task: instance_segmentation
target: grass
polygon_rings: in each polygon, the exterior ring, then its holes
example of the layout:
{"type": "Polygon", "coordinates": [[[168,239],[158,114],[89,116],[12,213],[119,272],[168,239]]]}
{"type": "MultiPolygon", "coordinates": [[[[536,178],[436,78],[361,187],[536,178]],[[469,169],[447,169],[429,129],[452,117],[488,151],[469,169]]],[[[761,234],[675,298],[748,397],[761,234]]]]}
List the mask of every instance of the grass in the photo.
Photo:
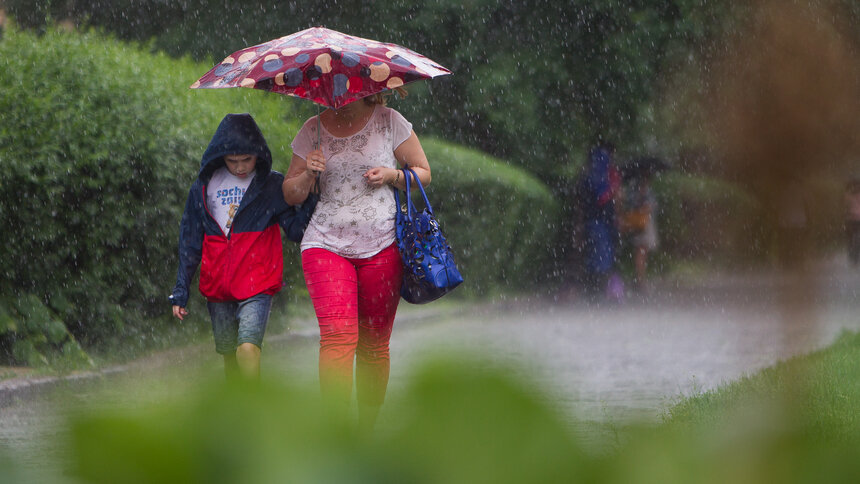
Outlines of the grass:
{"type": "Polygon", "coordinates": [[[792,359],[717,389],[686,399],[669,409],[665,418],[665,428],[717,427],[724,426],[736,418],[757,408],[776,410],[790,418],[794,427],[810,439],[835,445],[860,443],[860,415],[858,411],[860,400],[860,333],[844,333],[832,346],[817,352],[792,359]]]}
{"type": "Polygon", "coordinates": [[[846,332],[832,346],[814,353],[794,358],[714,390],[682,400],[667,411],[663,424],[656,428],[630,432],[636,434],[614,458],[618,467],[636,470],[629,482],[858,482],[860,467],[856,458],[860,435],[860,334],[846,332]]]}

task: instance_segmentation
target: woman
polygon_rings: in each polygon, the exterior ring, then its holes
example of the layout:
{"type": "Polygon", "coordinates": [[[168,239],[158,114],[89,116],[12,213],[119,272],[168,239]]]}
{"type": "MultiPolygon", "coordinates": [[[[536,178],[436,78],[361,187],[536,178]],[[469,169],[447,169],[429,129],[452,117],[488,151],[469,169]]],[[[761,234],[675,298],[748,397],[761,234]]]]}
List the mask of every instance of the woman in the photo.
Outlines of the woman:
{"type": "Polygon", "coordinates": [[[336,110],[330,109],[307,121],[293,140],[293,157],[283,185],[284,198],[291,206],[303,202],[319,179],[320,199],[301,244],[303,272],[319,323],[321,337],[319,363],[321,389],[325,398],[347,406],[352,391],[353,363],[356,358],[356,379],[359,426],[367,431],[373,427],[385,396],[389,374],[389,340],[398,303],[403,268],[395,240],[394,218],[396,210],[392,186],[404,191],[405,181],[399,168],[408,164],[426,187],[431,182],[431,171],[423,149],[410,123],[394,110],[385,106],[385,96],[377,94],[336,110]]]}

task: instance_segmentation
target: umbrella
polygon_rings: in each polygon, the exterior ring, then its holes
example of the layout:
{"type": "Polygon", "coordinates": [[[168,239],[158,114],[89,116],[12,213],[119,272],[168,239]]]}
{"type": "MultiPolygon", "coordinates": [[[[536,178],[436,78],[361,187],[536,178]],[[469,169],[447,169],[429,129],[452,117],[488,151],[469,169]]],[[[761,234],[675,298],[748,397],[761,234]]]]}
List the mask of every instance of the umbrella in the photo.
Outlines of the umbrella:
{"type": "Polygon", "coordinates": [[[337,109],[357,100],[383,91],[395,89],[414,81],[450,74],[448,69],[413,51],[401,46],[348,35],[321,27],[314,27],[258,45],[242,49],[228,56],[193,84],[192,89],[243,87],[260,89],[308,99],[320,105],[337,109]]]}
{"type": "Polygon", "coordinates": [[[630,179],[647,177],[655,175],[671,168],[670,164],[660,158],[654,157],[642,157],[630,161],[619,168],[624,179],[630,179]]]}

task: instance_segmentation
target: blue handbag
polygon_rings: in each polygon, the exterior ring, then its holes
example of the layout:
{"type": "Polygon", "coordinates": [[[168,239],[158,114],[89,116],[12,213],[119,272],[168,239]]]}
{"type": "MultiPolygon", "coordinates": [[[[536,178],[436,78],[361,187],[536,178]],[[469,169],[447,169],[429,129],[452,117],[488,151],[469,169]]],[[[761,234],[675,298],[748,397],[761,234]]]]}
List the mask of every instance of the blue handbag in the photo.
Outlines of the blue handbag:
{"type": "Polygon", "coordinates": [[[400,204],[399,190],[394,188],[397,210],[395,219],[396,237],[404,267],[403,280],[400,291],[401,297],[409,303],[421,304],[433,301],[448,293],[464,281],[456,266],[451,249],[441,231],[423,187],[415,172],[407,167],[402,170],[406,184],[406,206],[404,211],[400,204]],[[425,204],[425,208],[421,213],[417,212],[410,195],[412,177],[419,188],[425,204]]]}

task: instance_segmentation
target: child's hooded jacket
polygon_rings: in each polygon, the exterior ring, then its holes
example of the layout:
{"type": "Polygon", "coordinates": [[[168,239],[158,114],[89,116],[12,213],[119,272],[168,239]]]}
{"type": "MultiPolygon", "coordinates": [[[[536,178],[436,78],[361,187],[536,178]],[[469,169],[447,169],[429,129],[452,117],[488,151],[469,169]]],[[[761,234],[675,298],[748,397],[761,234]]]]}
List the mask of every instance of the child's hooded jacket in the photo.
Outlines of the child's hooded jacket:
{"type": "Polygon", "coordinates": [[[317,196],[310,196],[306,202],[296,207],[289,206],[284,200],[282,190],[283,174],[272,170],[272,157],[265,140],[253,118],[248,114],[228,114],[221,122],[203,156],[198,177],[191,187],[181,222],[179,242],[179,266],[176,285],[170,298],[173,305],[186,307],[189,296],[189,285],[198,266],[201,265],[199,290],[211,302],[238,301],[260,294],[275,294],[283,285],[283,248],[278,226],[282,227],[289,240],[299,242],[316,205],[317,196]],[[224,156],[233,154],[253,154],[257,156],[255,176],[244,195],[228,233],[225,234],[208,209],[206,192],[208,183],[215,170],[225,165],[224,156]]]}

